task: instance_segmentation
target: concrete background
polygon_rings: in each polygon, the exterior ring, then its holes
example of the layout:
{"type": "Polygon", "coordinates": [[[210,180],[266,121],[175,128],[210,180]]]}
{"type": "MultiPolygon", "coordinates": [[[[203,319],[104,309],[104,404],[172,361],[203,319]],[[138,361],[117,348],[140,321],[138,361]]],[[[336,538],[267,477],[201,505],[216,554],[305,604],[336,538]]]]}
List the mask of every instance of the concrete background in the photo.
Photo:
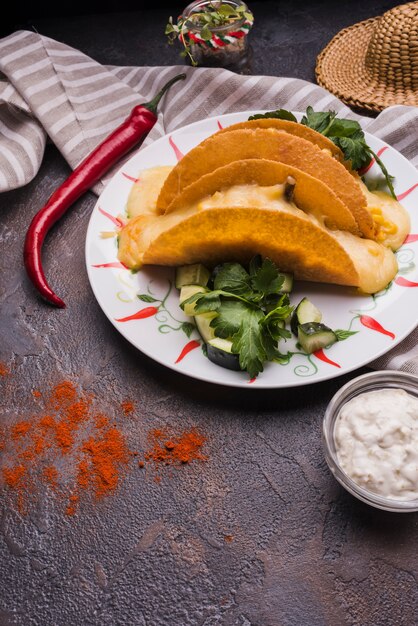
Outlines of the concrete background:
{"type": "MultiPolygon", "coordinates": [[[[359,372],[323,384],[269,392],[226,389],[191,380],[160,366],[131,347],[109,324],[93,298],[84,266],[84,236],[95,197],[91,194],[79,201],[48,237],[44,258],[48,278],[69,306],[59,312],[42,303],[25,277],[21,259],[23,236],[31,217],[68,173],[68,166],[53,146],[48,146],[42,168],[35,180],[26,187],[0,196],[0,334],[0,359],[10,367],[12,374],[0,380],[3,425],[33,411],[32,388],[44,388],[69,377],[97,396],[104,411],[114,416],[133,448],[141,449],[148,428],[169,426],[180,431],[195,425],[207,435],[208,463],[186,466],[156,483],[139,470],[130,471],[117,493],[97,505],[84,499],[76,516],[67,517],[53,494],[43,489],[27,516],[18,514],[5,488],[0,494],[0,626],[9,626],[335,626],[347,624],[362,626],[412,626],[418,619],[417,560],[418,516],[389,514],[365,506],[342,490],[328,471],[321,447],[320,428],[324,410],[334,391],[359,372]],[[136,409],[129,420],[115,410],[125,398],[133,399],[136,409]]],[[[254,73],[295,76],[314,81],[315,56],[339,29],[387,10],[397,2],[353,0],[349,2],[250,2],[257,20],[253,35],[254,73]]],[[[168,13],[167,8],[89,16],[29,20],[39,32],[65,42],[106,64],[147,65],[178,63],[177,51],[166,44],[162,32],[168,15],[183,8],[175,5],[168,13]]]]}

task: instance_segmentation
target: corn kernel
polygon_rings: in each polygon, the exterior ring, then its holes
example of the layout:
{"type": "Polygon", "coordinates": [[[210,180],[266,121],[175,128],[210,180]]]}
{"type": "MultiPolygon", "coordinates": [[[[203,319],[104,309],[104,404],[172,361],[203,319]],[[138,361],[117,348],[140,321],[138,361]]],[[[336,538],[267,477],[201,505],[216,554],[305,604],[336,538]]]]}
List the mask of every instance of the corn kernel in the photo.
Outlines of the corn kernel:
{"type": "Polygon", "coordinates": [[[369,253],[374,256],[379,256],[380,252],[381,251],[377,248],[373,246],[369,246],[368,249],[369,253]]]}
{"type": "Polygon", "coordinates": [[[374,217],[374,221],[378,224],[383,225],[385,223],[385,219],[380,215],[375,215],[374,217]]]}
{"type": "Polygon", "coordinates": [[[382,214],[382,210],[380,208],[376,207],[372,207],[370,210],[370,211],[373,216],[376,215],[380,215],[382,214]]]}

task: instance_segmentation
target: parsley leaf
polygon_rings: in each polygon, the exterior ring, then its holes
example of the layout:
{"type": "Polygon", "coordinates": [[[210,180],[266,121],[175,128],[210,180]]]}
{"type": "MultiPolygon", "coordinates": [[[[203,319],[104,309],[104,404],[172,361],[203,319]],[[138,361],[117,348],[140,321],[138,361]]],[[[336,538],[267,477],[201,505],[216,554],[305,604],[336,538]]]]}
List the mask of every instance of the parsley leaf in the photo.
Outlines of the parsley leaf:
{"type": "Polygon", "coordinates": [[[351,161],[353,169],[357,170],[368,165],[371,161],[371,157],[368,146],[365,141],[364,135],[362,131],[348,137],[329,137],[342,151],[346,160],[351,161]]]}
{"type": "Polygon", "coordinates": [[[215,331],[215,335],[222,338],[227,338],[232,336],[237,333],[242,325],[247,323],[247,317],[251,315],[254,309],[242,301],[234,300],[224,300],[218,311],[218,315],[211,321],[210,325],[215,331]]]}
{"type": "Polygon", "coordinates": [[[357,121],[343,118],[337,118],[335,113],[331,111],[327,113],[317,113],[313,111],[312,107],[308,107],[305,115],[302,119],[301,123],[317,131],[326,136],[343,151],[344,157],[347,161],[351,161],[351,165],[353,169],[358,170],[368,166],[373,156],[381,170],[392,197],[396,200],[396,196],[393,186],[393,178],[389,173],[381,160],[373,151],[366,142],[364,133],[360,125],[357,121]]]}
{"type": "Polygon", "coordinates": [[[252,378],[256,376],[263,371],[263,363],[267,358],[266,350],[263,339],[259,322],[263,317],[263,312],[258,309],[249,309],[244,323],[242,323],[237,333],[232,336],[232,352],[239,355],[239,361],[241,369],[246,370],[252,378]]]}
{"type": "Polygon", "coordinates": [[[349,119],[345,119],[335,118],[335,113],[332,121],[326,130],[322,133],[326,136],[339,137],[352,137],[356,136],[360,138],[364,139],[364,134],[358,122],[354,120],[349,119]]]}
{"type": "Polygon", "coordinates": [[[326,113],[320,112],[315,112],[312,107],[308,107],[305,115],[301,121],[302,124],[319,132],[330,139],[336,145],[341,149],[346,160],[351,162],[353,169],[359,169],[365,166],[370,162],[371,158],[364,134],[359,123],[354,120],[339,118],[336,117],[336,113],[332,111],[326,113]]]}
{"type": "Polygon", "coordinates": [[[222,290],[234,294],[241,295],[250,294],[250,276],[240,263],[224,263],[217,272],[214,281],[214,290],[222,290]]]}
{"type": "Polygon", "coordinates": [[[263,114],[256,114],[249,117],[249,120],[252,120],[270,118],[280,119],[297,122],[297,120],[293,113],[283,109],[278,109],[278,110],[267,112],[263,114]]]}
{"type": "Polygon", "coordinates": [[[254,264],[250,271],[252,272],[250,282],[253,290],[259,292],[263,297],[267,295],[279,292],[284,282],[284,277],[279,272],[276,266],[269,258],[264,258],[260,267],[254,271],[254,264]]]}
{"type": "Polygon", "coordinates": [[[301,121],[302,124],[305,125],[324,135],[332,123],[336,115],[334,111],[322,112],[315,112],[311,106],[308,106],[306,112],[301,121]]]}
{"type": "Polygon", "coordinates": [[[195,303],[194,314],[207,313],[205,312],[216,311],[220,307],[221,303],[220,297],[220,293],[216,291],[205,293],[200,292],[193,295],[187,299],[183,301],[180,305],[183,310],[186,304],[191,304],[195,303]]]}

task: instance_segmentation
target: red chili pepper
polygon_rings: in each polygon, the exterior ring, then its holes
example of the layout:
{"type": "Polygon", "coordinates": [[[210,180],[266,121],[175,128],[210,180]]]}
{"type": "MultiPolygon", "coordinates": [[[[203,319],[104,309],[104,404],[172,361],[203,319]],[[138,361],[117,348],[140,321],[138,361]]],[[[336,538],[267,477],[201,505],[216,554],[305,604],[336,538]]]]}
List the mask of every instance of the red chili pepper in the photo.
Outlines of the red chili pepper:
{"type": "Polygon", "coordinates": [[[158,312],[158,308],[156,307],[147,307],[145,308],[140,310],[133,314],[123,318],[115,319],[115,321],[121,322],[125,322],[129,321],[142,319],[153,316],[154,315],[158,312]]]}
{"type": "Polygon", "coordinates": [[[395,334],[387,330],[378,322],[373,318],[369,316],[362,315],[360,318],[360,322],[366,327],[370,329],[381,333],[395,339],[395,334]]]}
{"type": "Polygon", "coordinates": [[[200,346],[200,342],[195,340],[190,340],[184,347],[175,362],[176,364],[180,362],[188,353],[194,349],[199,347],[200,346]]]}
{"type": "Polygon", "coordinates": [[[65,303],[55,294],[48,284],[43,270],[41,258],[42,245],[46,235],[55,222],[60,219],[75,201],[86,192],[124,155],[142,140],[149,132],[157,121],[157,110],[158,104],[165,92],[177,81],[185,78],[185,74],[179,74],[169,81],[165,85],[152,101],[134,107],[126,120],[118,127],[100,144],[84,160],[70,175],[62,185],[54,192],[45,205],[34,217],[27,231],[24,248],[24,262],[28,276],[41,295],[50,303],[61,308],[65,307],[65,303]]]}
{"type": "Polygon", "coordinates": [[[318,359],[324,362],[334,366],[338,368],[342,367],[337,363],[328,358],[323,351],[323,349],[319,349],[313,353],[318,359]]]}

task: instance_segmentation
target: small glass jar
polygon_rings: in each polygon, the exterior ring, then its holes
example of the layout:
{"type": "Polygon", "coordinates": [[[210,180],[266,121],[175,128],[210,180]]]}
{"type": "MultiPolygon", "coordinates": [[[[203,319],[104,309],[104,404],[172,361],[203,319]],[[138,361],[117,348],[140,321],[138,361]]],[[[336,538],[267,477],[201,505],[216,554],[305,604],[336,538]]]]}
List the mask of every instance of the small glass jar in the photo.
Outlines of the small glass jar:
{"type": "MultiPolygon", "coordinates": [[[[196,0],[186,7],[178,20],[187,25],[187,31],[184,35],[192,58],[198,66],[213,67],[220,67],[244,74],[250,73],[250,66],[252,55],[252,50],[248,42],[248,35],[253,23],[253,18],[249,19],[244,16],[225,25],[213,27],[209,26],[212,35],[209,40],[202,38],[201,33],[205,24],[196,23],[190,19],[194,14],[204,12],[211,4],[210,0],[196,0]]],[[[222,4],[228,4],[232,9],[243,7],[246,13],[252,15],[245,3],[238,0],[223,0],[222,4]]]]}
{"type": "Polygon", "coordinates": [[[403,500],[385,497],[366,489],[355,482],[344,470],[339,463],[334,433],[336,422],[342,408],[348,401],[362,393],[384,389],[401,389],[418,398],[418,378],[405,372],[385,370],[364,374],[352,380],[342,387],[332,398],[325,412],[322,435],[326,461],[336,480],[351,494],[366,503],[377,508],[393,512],[409,512],[418,511],[418,499],[408,500],[403,500]]]}

